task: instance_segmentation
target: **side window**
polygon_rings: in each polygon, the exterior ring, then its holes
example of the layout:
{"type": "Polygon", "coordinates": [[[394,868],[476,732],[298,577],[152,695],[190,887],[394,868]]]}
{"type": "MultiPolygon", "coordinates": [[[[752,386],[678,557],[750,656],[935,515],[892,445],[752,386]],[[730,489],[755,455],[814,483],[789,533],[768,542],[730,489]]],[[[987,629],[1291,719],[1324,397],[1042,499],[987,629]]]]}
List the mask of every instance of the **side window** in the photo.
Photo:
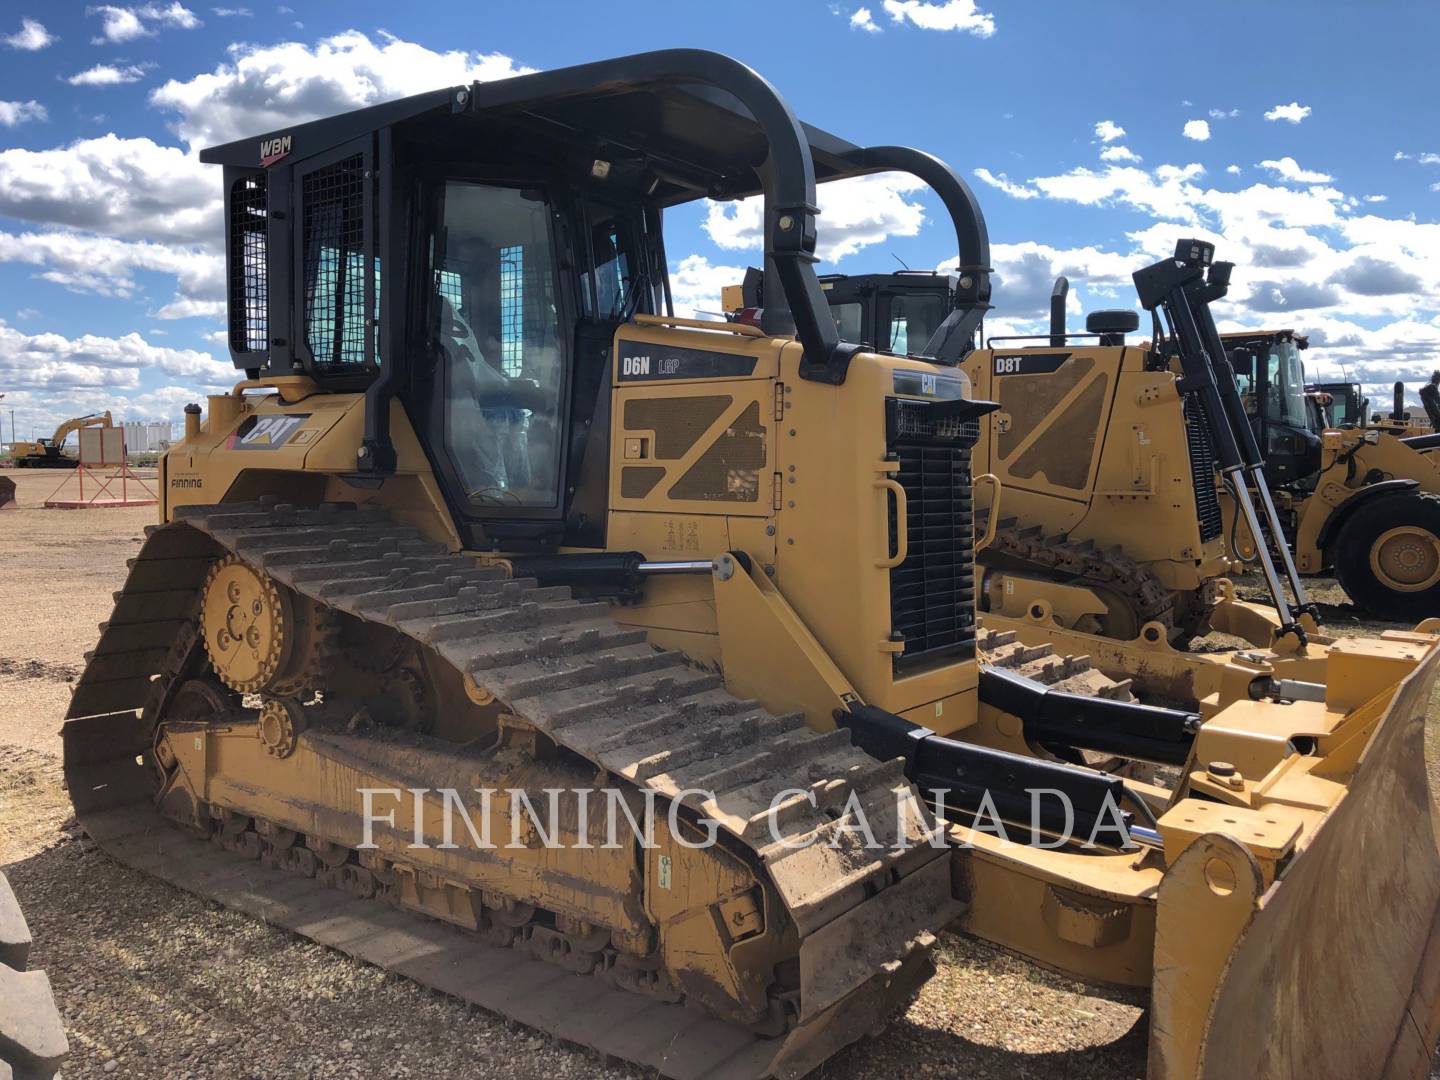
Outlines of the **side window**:
{"type": "Polygon", "coordinates": [[[564,356],[556,304],[548,203],[536,192],[452,180],[443,187],[432,244],[433,274],[430,327],[440,361],[444,448],[459,475],[465,498],[479,514],[487,507],[552,507],[558,504],[561,410],[564,388],[564,356]]]}
{"type": "Polygon", "coordinates": [[[363,155],[357,154],[302,176],[303,329],[305,342],[319,371],[332,373],[363,368],[379,360],[374,331],[373,313],[379,309],[379,268],[367,253],[365,229],[365,172],[363,155]]]}
{"type": "Polygon", "coordinates": [[[624,218],[615,210],[588,203],[587,209],[590,269],[582,277],[581,289],[583,306],[586,316],[606,321],[624,318],[630,314],[635,302],[636,270],[631,231],[624,218]]]}

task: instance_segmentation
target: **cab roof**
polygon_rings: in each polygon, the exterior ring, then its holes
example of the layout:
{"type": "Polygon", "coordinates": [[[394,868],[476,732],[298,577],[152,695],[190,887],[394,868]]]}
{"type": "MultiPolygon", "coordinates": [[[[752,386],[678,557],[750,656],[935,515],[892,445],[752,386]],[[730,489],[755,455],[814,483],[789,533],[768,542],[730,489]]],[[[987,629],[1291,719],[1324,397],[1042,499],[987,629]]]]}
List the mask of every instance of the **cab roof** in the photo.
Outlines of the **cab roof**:
{"type": "MultiPolygon", "coordinates": [[[[448,87],[204,149],[200,161],[254,170],[278,140],[289,139],[289,157],[307,158],[387,127],[429,146],[463,145],[476,125],[498,124],[537,152],[573,158],[576,165],[589,169],[585,154],[597,161],[642,164],[654,173],[653,198],[663,207],[703,197],[738,198],[762,191],[760,170],[769,149],[762,129],[738,98],[725,90],[702,84],[657,84],[620,90],[574,81],[585,76],[585,68],[566,68],[503,80],[448,87]]],[[[846,158],[861,149],[857,145],[809,124],[800,125],[813,157],[816,182],[877,171],[846,158]]]]}

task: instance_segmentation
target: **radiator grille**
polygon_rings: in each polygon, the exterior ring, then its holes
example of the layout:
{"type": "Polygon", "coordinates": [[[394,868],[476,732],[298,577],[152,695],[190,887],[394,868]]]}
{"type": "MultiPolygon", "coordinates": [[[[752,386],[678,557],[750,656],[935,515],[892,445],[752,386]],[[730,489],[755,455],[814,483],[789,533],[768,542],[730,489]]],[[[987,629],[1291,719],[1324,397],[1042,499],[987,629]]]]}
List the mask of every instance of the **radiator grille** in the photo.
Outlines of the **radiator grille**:
{"type": "Polygon", "coordinates": [[[901,467],[894,476],[907,495],[905,521],[897,521],[893,506],[890,513],[892,551],[901,526],[906,530],[907,558],[890,572],[892,632],[904,641],[904,651],[895,658],[895,671],[907,673],[975,656],[976,618],[974,586],[974,542],[971,479],[971,449],[978,436],[978,422],[968,419],[957,421],[940,404],[888,400],[890,451],[901,467]]]}
{"type": "Polygon", "coordinates": [[[230,347],[234,353],[264,353],[268,352],[267,205],[267,174],[261,173],[238,178],[231,186],[229,244],[229,302],[228,306],[230,347]]]}
{"type": "Polygon", "coordinates": [[[303,208],[304,294],[306,341],[317,365],[329,368],[362,366],[367,362],[366,331],[371,319],[365,289],[371,270],[365,249],[363,156],[357,154],[304,176],[302,187],[303,208]]]}
{"type": "Polygon", "coordinates": [[[1197,517],[1201,542],[1205,543],[1220,537],[1223,531],[1223,520],[1218,497],[1213,448],[1202,405],[1194,395],[1187,395],[1184,404],[1187,440],[1191,467],[1197,517]]]}

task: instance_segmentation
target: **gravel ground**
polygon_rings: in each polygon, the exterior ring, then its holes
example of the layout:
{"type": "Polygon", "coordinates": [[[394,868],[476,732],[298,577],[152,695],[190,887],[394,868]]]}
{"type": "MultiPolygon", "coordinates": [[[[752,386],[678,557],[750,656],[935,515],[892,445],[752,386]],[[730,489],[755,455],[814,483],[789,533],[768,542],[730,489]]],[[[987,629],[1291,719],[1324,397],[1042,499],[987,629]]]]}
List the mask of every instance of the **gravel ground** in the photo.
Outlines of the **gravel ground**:
{"type": "MultiPolygon", "coordinates": [[[[11,472],[19,487],[19,509],[0,512],[0,819],[0,862],[26,910],[36,941],[32,964],[48,970],[66,1019],[72,1050],[65,1076],[233,1078],[415,1076],[547,1078],[639,1076],[350,959],[125,869],[95,850],[73,827],[60,777],[58,725],[78,670],[155,508],[48,512],[37,507],[58,481],[50,474],[11,472]]],[[[938,975],[887,1030],[828,1061],[816,1075],[831,1080],[895,1074],[929,1077],[1138,1078],[1145,1074],[1146,1018],[1137,1001],[1095,997],[1078,984],[978,942],[943,934],[938,975]]]]}

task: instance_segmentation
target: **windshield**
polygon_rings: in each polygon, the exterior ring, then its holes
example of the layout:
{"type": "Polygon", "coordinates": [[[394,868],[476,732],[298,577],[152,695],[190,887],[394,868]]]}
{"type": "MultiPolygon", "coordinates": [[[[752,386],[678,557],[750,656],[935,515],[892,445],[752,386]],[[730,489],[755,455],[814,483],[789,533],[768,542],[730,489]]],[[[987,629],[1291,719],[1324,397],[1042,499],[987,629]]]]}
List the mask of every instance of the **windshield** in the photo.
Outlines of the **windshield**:
{"type": "Polygon", "coordinates": [[[832,305],[831,309],[842,341],[863,343],[863,308],[861,302],[846,302],[832,305]]]}
{"type": "Polygon", "coordinates": [[[885,348],[890,352],[903,355],[918,353],[924,349],[934,331],[946,317],[950,307],[949,298],[937,291],[893,296],[891,303],[890,339],[885,348]]]}
{"type": "Polygon", "coordinates": [[[1306,404],[1304,371],[1297,346],[1293,341],[1273,342],[1269,347],[1266,414],[1277,422],[1299,428],[1309,427],[1306,404]]]}

